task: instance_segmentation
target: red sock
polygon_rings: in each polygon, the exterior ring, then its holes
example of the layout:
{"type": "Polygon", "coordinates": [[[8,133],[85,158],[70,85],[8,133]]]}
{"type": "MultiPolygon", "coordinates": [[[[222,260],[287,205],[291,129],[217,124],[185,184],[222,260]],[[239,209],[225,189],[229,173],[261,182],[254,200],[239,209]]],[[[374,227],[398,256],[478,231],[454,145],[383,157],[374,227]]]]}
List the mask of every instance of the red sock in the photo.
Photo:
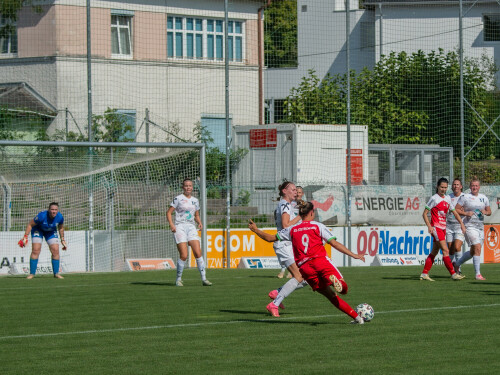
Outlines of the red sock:
{"type": "Polygon", "coordinates": [[[455,271],[451,260],[449,256],[444,256],[443,259],[443,261],[446,267],[452,276],[455,272],[455,271]]]}
{"type": "Polygon", "coordinates": [[[340,294],[344,295],[347,294],[348,289],[348,285],[346,284],[344,280],[338,280],[341,282],[342,286],[342,292],[340,294]]]}
{"type": "Polygon", "coordinates": [[[352,307],[346,302],[339,297],[337,296],[336,296],[331,299],[331,303],[340,310],[351,317],[351,318],[355,319],[358,315],[356,311],[352,309],[352,307]]]}
{"type": "Polygon", "coordinates": [[[424,268],[422,273],[427,275],[432,267],[435,257],[436,256],[432,254],[428,254],[430,255],[426,258],[424,268]]]}

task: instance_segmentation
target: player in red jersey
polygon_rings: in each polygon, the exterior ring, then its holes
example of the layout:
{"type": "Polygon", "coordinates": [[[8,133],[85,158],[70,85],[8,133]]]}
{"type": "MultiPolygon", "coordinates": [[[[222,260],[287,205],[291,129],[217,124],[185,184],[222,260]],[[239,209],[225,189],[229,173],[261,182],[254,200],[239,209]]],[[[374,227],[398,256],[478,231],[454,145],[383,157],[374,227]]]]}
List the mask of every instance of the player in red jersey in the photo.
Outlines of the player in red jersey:
{"type": "Polygon", "coordinates": [[[460,225],[463,233],[465,233],[465,227],[460,216],[451,205],[451,198],[446,194],[448,187],[448,180],[445,178],[440,178],[437,183],[436,192],[431,198],[425,207],[423,214],[424,221],[428,228],[429,233],[433,236],[434,240],[432,251],[426,259],[423,271],[420,276],[420,280],[434,281],[428,274],[433,264],[435,257],[441,248],[443,255],[443,262],[450,273],[453,280],[459,280],[464,277],[456,273],[449,255],[449,250],[446,241],[446,217],[449,210],[451,211],[460,225]],[[431,219],[429,222],[428,214],[430,210],[431,215],[431,219]]]}
{"type": "Polygon", "coordinates": [[[356,259],[365,260],[363,255],[355,254],[338,242],[328,229],[321,223],[314,221],[314,205],[310,202],[299,203],[299,214],[302,219],[302,223],[282,230],[274,236],[260,230],[253,221],[249,220],[249,228],[261,238],[269,242],[282,241],[291,241],[295,260],[301,274],[313,290],[322,294],[337,308],[354,319],[352,323],[362,324],[365,322],[350,305],[338,296],[338,294],[346,294],[348,287],[338,269],[334,266],[329,258],[323,245],[323,240],[340,252],[356,259]]]}

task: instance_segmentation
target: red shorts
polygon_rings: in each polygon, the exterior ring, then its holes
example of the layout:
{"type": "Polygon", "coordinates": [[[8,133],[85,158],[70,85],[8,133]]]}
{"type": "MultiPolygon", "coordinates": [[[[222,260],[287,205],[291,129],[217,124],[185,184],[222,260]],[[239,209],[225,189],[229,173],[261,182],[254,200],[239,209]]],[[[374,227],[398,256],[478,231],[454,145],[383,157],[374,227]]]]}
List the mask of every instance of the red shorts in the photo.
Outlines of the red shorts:
{"type": "Polygon", "coordinates": [[[442,229],[434,227],[434,231],[433,234],[434,240],[439,241],[445,241],[446,239],[446,229],[442,229]]]}
{"type": "Polygon", "coordinates": [[[341,274],[338,270],[327,257],[319,257],[317,258],[313,258],[305,263],[299,267],[300,272],[303,277],[312,288],[314,291],[326,288],[329,285],[333,285],[329,279],[329,275],[333,275],[339,280],[343,278],[341,274]]]}

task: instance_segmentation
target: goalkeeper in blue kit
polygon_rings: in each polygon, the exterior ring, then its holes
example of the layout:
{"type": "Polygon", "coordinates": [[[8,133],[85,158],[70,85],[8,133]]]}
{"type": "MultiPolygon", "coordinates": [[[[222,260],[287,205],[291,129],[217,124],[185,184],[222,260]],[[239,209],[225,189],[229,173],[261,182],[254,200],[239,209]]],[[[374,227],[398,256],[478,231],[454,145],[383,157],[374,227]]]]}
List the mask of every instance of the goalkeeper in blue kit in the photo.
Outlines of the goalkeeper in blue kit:
{"type": "Polygon", "coordinates": [[[26,247],[28,243],[28,236],[31,232],[32,244],[32,251],[30,257],[30,273],[27,278],[30,279],[34,278],[36,272],[43,239],[45,239],[48,245],[52,255],[52,263],[53,273],[55,278],[64,279],[59,273],[60,267],[59,241],[58,232],[63,251],[67,249],[67,245],[64,238],[64,220],[63,216],[59,211],[59,204],[53,201],[49,206],[48,210],[40,212],[27,225],[24,236],[17,244],[22,248],[26,247]]]}

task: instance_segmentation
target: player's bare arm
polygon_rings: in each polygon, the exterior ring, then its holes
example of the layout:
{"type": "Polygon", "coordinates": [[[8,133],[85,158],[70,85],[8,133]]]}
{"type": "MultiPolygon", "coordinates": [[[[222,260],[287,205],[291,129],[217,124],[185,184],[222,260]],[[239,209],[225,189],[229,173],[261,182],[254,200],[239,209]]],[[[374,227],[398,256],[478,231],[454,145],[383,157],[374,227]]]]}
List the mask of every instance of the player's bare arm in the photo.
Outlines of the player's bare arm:
{"type": "Polygon", "coordinates": [[[166,216],[167,216],[167,220],[171,229],[171,230],[174,234],[176,232],[176,228],[173,222],[172,218],[172,214],[175,209],[175,208],[171,206],[167,211],[166,216]]]}
{"type": "Polygon", "coordinates": [[[458,203],[455,207],[455,211],[460,215],[462,216],[466,216],[470,217],[474,215],[474,212],[472,211],[465,211],[463,207],[459,204],[458,203]]]}
{"type": "Polygon", "coordinates": [[[422,216],[425,223],[428,228],[428,230],[429,234],[432,234],[434,232],[434,228],[432,227],[428,217],[429,210],[426,208],[423,213],[422,216]]]}
{"type": "Polygon", "coordinates": [[[264,232],[258,228],[256,224],[251,220],[249,220],[249,222],[248,226],[251,231],[255,233],[261,238],[268,242],[273,242],[278,241],[278,239],[276,235],[272,235],[268,233],[264,232]]]}
{"type": "Polygon", "coordinates": [[[456,209],[452,210],[452,212],[459,223],[461,227],[461,229],[464,234],[466,233],[466,229],[464,224],[460,216],[456,211],[456,209]]]}
{"type": "Polygon", "coordinates": [[[199,211],[196,211],[195,213],[195,217],[194,219],[198,225],[198,229],[201,230],[203,229],[203,227],[200,216],[199,211]]]}
{"type": "Polygon", "coordinates": [[[64,233],[64,225],[62,224],[61,223],[58,227],[60,238],[61,244],[62,246],[62,250],[67,250],[67,244],[65,240],[64,233]]]}
{"type": "Polygon", "coordinates": [[[25,247],[28,243],[28,237],[32,229],[36,224],[34,220],[32,219],[28,224],[25,230],[25,233],[23,237],[18,243],[19,246],[21,247],[25,247]]]}
{"type": "Polygon", "coordinates": [[[364,263],[365,261],[364,255],[356,254],[355,254],[342,244],[338,242],[334,239],[330,239],[328,242],[330,245],[338,251],[351,257],[355,259],[357,259],[362,260],[364,263]]]}

